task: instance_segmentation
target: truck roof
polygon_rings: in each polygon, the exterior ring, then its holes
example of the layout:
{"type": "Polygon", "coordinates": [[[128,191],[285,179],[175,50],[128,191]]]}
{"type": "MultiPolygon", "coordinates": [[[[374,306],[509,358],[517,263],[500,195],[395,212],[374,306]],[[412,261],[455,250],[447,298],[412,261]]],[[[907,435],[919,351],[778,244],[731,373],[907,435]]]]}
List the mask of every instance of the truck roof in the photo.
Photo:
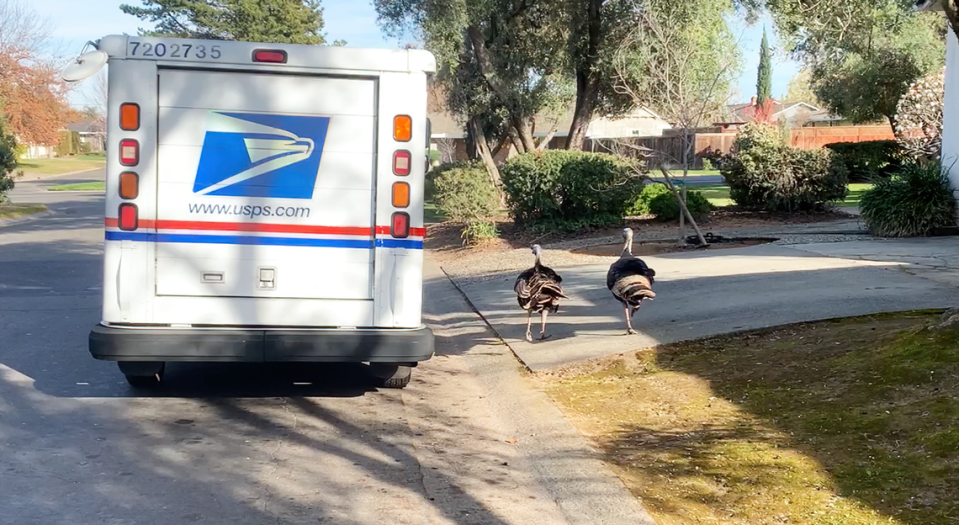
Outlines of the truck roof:
{"type": "Polygon", "coordinates": [[[280,66],[291,69],[327,69],[348,71],[393,72],[420,72],[433,73],[436,69],[435,57],[428,51],[415,49],[399,50],[355,48],[340,46],[288,44],[284,43],[263,43],[175,38],[169,37],[146,37],[126,35],[108,35],[99,40],[97,44],[99,49],[107,53],[111,59],[150,60],[167,63],[207,63],[213,65],[268,66],[280,66]],[[288,57],[284,64],[269,64],[254,62],[254,51],[271,50],[284,51],[288,57]],[[144,54],[147,44],[151,50],[150,54],[144,54]],[[212,52],[214,45],[218,52],[212,52]]]}

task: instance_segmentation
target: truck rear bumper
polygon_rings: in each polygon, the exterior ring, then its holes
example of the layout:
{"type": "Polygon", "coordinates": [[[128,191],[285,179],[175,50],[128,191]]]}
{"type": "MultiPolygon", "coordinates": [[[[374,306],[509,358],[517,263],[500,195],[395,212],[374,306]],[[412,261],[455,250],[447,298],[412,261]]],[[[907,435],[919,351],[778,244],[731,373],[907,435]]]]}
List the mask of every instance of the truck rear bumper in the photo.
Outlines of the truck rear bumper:
{"type": "Polygon", "coordinates": [[[389,362],[394,363],[423,361],[432,357],[434,350],[434,336],[429,328],[407,329],[296,330],[248,330],[150,329],[124,328],[96,325],[89,335],[89,349],[95,359],[117,361],[270,362],[389,362]]]}

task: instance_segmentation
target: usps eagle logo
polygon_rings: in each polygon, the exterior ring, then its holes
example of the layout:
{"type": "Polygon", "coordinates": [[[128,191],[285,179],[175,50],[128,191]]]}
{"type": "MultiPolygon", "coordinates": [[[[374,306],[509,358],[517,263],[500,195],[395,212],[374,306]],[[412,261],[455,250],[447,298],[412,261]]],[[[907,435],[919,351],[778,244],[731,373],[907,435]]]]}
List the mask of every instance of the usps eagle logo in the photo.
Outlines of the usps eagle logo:
{"type": "Polygon", "coordinates": [[[210,111],[193,190],[196,195],[208,195],[277,198],[311,199],[313,194],[329,123],[329,117],[278,115],[210,111]]]}

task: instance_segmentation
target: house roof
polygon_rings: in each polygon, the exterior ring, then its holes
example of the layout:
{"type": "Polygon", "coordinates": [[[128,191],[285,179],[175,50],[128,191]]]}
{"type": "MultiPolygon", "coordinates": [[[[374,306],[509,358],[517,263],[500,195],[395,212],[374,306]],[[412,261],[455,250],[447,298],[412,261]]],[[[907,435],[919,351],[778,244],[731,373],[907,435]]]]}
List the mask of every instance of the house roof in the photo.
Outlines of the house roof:
{"type": "MultiPolygon", "coordinates": [[[[728,105],[727,109],[733,118],[727,123],[735,123],[739,122],[743,123],[755,120],[754,114],[749,109],[755,107],[754,102],[728,105]]],[[[818,112],[822,110],[810,104],[803,102],[781,102],[773,99],[773,112],[771,116],[774,117],[792,109],[799,107],[804,106],[813,112],[818,112]]]]}
{"type": "Polygon", "coordinates": [[[98,132],[96,122],[92,119],[88,118],[72,123],[66,125],[66,130],[74,132],[85,133],[93,133],[98,132]]]}

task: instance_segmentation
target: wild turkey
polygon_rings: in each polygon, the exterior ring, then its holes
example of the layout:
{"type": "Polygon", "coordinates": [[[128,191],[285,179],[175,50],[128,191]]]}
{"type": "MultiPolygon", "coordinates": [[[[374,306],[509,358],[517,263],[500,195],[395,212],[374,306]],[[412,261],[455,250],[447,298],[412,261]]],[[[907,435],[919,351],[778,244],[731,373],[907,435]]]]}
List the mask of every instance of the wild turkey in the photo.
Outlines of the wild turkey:
{"type": "Polygon", "coordinates": [[[533,312],[541,314],[541,326],[540,339],[546,339],[546,324],[548,313],[558,311],[559,301],[568,297],[563,292],[561,285],[562,279],[555,271],[541,264],[541,247],[537,245],[532,245],[532,252],[535,256],[535,262],[533,267],[523,272],[517,277],[514,287],[519,304],[527,313],[526,341],[532,341],[531,330],[531,316],[533,312]]]}
{"type": "Polygon", "coordinates": [[[631,254],[633,233],[630,228],[624,228],[623,233],[625,241],[624,247],[619,259],[611,265],[607,275],[607,286],[617,300],[623,303],[628,335],[638,333],[631,327],[631,318],[635,311],[639,310],[644,299],[653,299],[656,295],[651,289],[654,279],[655,271],[647,266],[645,262],[631,254]]]}

